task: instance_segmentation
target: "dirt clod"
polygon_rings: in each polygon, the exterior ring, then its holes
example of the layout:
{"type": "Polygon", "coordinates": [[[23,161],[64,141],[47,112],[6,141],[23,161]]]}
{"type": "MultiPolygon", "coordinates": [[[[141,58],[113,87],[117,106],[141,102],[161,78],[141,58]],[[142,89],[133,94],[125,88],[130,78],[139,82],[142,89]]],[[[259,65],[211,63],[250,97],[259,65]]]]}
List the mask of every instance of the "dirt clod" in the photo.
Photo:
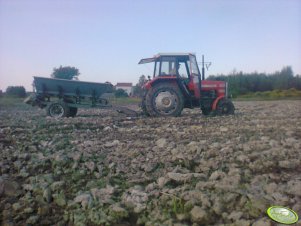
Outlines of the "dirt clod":
{"type": "Polygon", "coordinates": [[[267,207],[280,204],[292,208],[300,215],[301,189],[301,135],[301,101],[262,101],[260,102],[235,102],[236,114],[231,116],[207,117],[200,114],[200,109],[184,110],[181,117],[162,118],[136,117],[130,118],[110,110],[79,109],[77,117],[57,119],[45,117],[45,112],[39,109],[22,107],[0,108],[0,216],[4,225],[178,225],[273,225],[272,221],[265,215],[267,207]]]}

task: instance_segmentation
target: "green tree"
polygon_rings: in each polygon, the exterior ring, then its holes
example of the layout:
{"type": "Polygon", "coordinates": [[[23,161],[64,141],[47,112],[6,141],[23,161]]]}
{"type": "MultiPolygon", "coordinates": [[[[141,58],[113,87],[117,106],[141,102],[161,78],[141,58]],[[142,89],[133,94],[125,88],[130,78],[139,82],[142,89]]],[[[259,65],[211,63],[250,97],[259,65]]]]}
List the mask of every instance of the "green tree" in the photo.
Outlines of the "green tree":
{"type": "Polygon", "coordinates": [[[280,72],[276,72],[273,77],[274,77],[273,86],[274,89],[280,89],[280,90],[292,88],[293,84],[294,77],[293,75],[293,71],[291,67],[290,66],[286,66],[285,68],[284,66],[280,72]]]}
{"type": "Polygon", "coordinates": [[[145,75],[141,75],[139,78],[139,80],[137,84],[133,87],[133,95],[136,96],[141,97],[143,94],[143,86],[147,81],[146,77],[145,75]]]}
{"type": "Polygon", "coordinates": [[[21,97],[25,97],[26,95],[26,91],[24,87],[22,86],[9,86],[8,88],[7,86],[6,93],[9,96],[21,97]]]}
{"type": "Polygon", "coordinates": [[[295,88],[299,90],[301,90],[301,75],[299,75],[298,74],[294,77],[293,81],[294,87],[295,88]]]}
{"type": "Polygon", "coordinates": [[[226,75],[209,76],[206,80],[211,80],[228,81],[229,93],[234,97],[251,92],[259,92],[275,90],[286,90],[292,88],[296,89],[301,90],[301,77],[298,75],[294,76],[293,70],[290,66],[282,67],[282,70],[269,74],[262,73],[258,74],[257,72],[249,73],[238,72],[235,70],[226,76],[226,75]]]}
{"type": "Polygon", "coordinates": [[[122,97],[128,97],[128,95],[126,91],[122,89],[117,89],[115,92],[115,97],[119,98],[122,97]]]}
{"type": "Polygon", "coordinates": [[[79,74],[79,69],[75,68],[76,67],[64,66],[60,66],[59,68],[55,68],[53,69],[53,73],[51,75],[52,78],[57,78],[62,79],[73,80],[71,79],[77,80],[80,73],[79,74]]]}

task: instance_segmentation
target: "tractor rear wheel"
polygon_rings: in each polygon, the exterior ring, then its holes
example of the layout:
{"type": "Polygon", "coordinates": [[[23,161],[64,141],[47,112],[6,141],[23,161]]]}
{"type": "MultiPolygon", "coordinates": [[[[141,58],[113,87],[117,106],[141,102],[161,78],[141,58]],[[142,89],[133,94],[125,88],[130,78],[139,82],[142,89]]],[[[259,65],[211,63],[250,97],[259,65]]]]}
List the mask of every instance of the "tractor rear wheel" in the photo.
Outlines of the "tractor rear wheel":
{"type": "Polygon", "coordinates": [[[68,117],[70,113],[70,108],[63,102],[54,102],[49,105],[46,110],[48,116],[54,117],[55,118],[68,117]]]}
{"type": "Polygon", "coordinates": [[[230,100],[226,99],[223,99],[219,100],[219,101],[217,105],[216,111],[217,115],[229,115],[234,114],[235,108],[233,104],[230,100]]]}
{"type": "Polygon", "coordinates": [[[147,111],[150,116],[179,116],[181,113],[183,109],[184,105],[184,98],[179,88],[176,84],[170,83],[168,83],[164,82],[166,83],[161,83],[156,85],[150,90],[148,92],[146,96],[145,103],[146,107],[145,105],[147,111]]]}

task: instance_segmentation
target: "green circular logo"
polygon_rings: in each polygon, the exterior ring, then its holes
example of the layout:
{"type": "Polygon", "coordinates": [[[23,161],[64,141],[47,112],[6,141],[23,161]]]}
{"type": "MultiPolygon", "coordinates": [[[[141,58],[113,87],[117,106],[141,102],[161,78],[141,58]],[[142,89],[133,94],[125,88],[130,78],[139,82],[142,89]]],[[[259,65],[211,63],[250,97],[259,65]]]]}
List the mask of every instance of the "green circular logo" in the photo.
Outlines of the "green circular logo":
{"type": "Polygon", "coordinates": [[[273,206],[269,208],[268,207],[267,213],[270,218],[277,222],[284,224],[293,224],[297,222],[298,221],[298,217],[297,213],[290,209],[285,207],[279,206],[273,206]]]}

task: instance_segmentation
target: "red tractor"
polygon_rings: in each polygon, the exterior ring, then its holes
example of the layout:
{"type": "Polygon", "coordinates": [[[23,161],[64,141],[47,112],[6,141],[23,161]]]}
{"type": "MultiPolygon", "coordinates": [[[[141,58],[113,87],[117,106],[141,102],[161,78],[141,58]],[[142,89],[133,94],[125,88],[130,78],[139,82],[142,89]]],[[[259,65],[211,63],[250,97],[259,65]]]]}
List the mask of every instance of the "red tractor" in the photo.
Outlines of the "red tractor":
{"type": "Polygon", "coordinates": [[[165,53],[160,53],[151,58],[148,58],[140,60],[139,64],[149,63],[153,62],[154,66],[153,79],[151,79],[145,84],[143,88],[145,92],[143,97],[141,106],[144,113],[149,116],[179,116],[184,108],[189,108],[200,107],[204,115],[214,114],[221,115],[225,115],[234,114],[235,109],[233,103],[228,98],[228,89],[227,82],[221,81],[212,81],[204,80],[204,67],[202,71],[203,79],[201,79],[201,74],[199,70],[195,54],[189,53],[179,53],[175,54],[165,53]]]}

